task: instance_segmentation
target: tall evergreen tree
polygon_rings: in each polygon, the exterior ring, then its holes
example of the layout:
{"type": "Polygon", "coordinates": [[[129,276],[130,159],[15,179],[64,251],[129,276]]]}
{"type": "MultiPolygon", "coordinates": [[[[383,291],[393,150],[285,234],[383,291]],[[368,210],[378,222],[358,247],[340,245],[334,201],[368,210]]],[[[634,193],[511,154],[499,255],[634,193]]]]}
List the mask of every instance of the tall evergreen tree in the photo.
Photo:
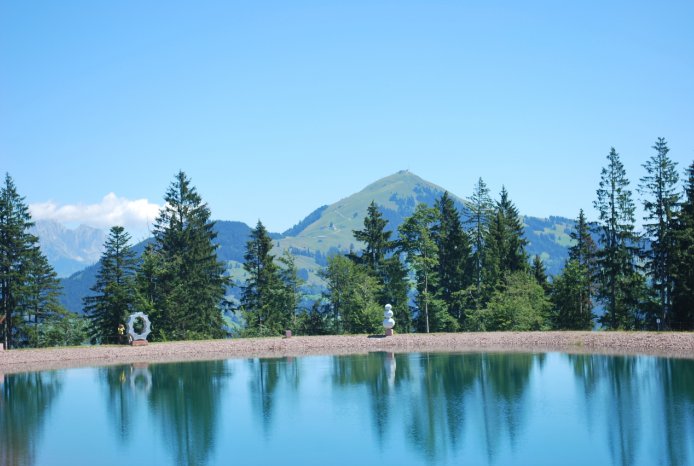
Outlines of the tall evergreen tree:
{"type": "Polygon", "coordinates": [[[636,269],[636,258],[638,237],[634,230],[634,217],[635,207],[624,167],[616,150],[612,148],[607,157],[607,166],[602,169],[597,198],[593,205],[599,211],[601,242],[602,248],[599,252],[597,262],[599,269],[598,277],[599,281],[598,296],[605,305],[607,311],[600,321],[609,329],[634,329],[640,321],[639,310],[642,298],[643,282],[636,269]]]}
{"type": "Polygon", "coordinates": [[[250,238],[247,243],[244,258],[244,268],[248,274],[248,278],[242,290],[241,308],[246,321],[247,333],[251,335],[275,335],[280,333],[284,326],[276,314],[276,306],[277,291],[280,285],[279,269],[274,261],[274,257],[271,253],[273,242],[262,222],[258,221],[256,227],[251,231],[250,238]]]}
{"type": "Polygon", "coordinates": [[[83,299],[85,312],[91,321],[90,332],[93,340],[97,342],[115,343],[117,336],[117,328],[119,324],[124,324],[129,314],[135,311],[137,300],[136,295],[135,276],[137,265],[137,257],[130,244],[131,237],[122,226],[113,226],[104,245],[104,252],[101,257],[95,285],[91,289],[93,294],[83,299]]]}
{"type": "Polygon", "coordinates": [[[490,290],[496,287],[502,286],[505,282],[504,277],[511,273],[519,271],[527,272],[529,268],[527,255],[525,249],[527,242],[524,237],[523,224],[517,209],[511,201],[505,188],[502,187],[500,198],[496,205],[494,215],[490,223],[485,242],[485,281],[490,290]]]}
{"type": "Polygon", "coordinates": [[[582,209],[575,224],[575,229],[569,234],[574,243],[569,249],[569,257],[562,272],[553,282],[552,297],[556,313],[554,320],[554,326],[558,329],[581,329],[586,330],[592,328],[593,310],[593,279],[596,269],[595,259],[596,261],[597,248],[592,238],[589,224],[582,209]]]}
{"type": "Polygon", "coordinates": [[[388,222],[383,217],[381,212],[372,200],[368,210],[367,215],[364,220],[364,230],[353,230],[354,238],[365,243],[365,247],[360,256],[353,255],[349,256],[357,263],[364,265],[367,271],[379,281],[378,302],[382,305],[391,304],[399,314],[398,327],[402,332],[410,331],[410,324],[408,302],[408,296],[409,284],[406,269],[401,262],[398,254],[389,255],[395,248],[395,243],[390,239],[393,232],[385,230],[388,222]]]}
{"type": "Polygon", "coordinates": [[[687,179],[685,185],[685,194],[683,202],[675,223],[675,255],[673,262],[673,311],[670,323],[672,328],[680,330],[694,330],[694,161],[687,169],[687,179]]]}
{"type": "Polygon", "coordinates": [[[453,316],[462,324],[464,320],[463,306],[460,300],[456,299],[457,294],[471,285],[471,274],[472,270],[470,241],[463,228],[459,213],[455,206],[453,200],[447,192],[446,192],[436,201],[435,208],[437,212],[437,218],[434,228],[434,238],[438,251],[438,275],[439,279],[437,295],[447,304],[449,313],[453,316]]]}
{"type": "Polygon", "coordinates": [[[597,247],[591,235],[591,228],[585,216],[583,209],[580,209],[578,217],[575,224],[575,229],[569,234],[574,243],[569,249],[569,259],[574,260],[586,268],[588,272],[592,272],[594,268],[597,250],[597,247]]]}
{"type": "Polygon", "coordinates": [[[59,299],[62,292],[62,287],[55,271],[37,246],[30,250],[25,284],[22,290],[22,298],[19,304],[20,313],[24,316],[23,325],[19,326],[21,338],[27,341],[28,345],[34,347],[45,346],[46,341],[44,325],[48,324],[53,325],[67,317],[67,311],[61,306],[59,299]]]}
{"type": "Polygon", "coordinates": [[[180,171],[165,194],[165,205],[160,212],[154,226],[154,242],[153,253],[158,255],[155,281],[157,285],[154,302],[153,331],[158,338],[169,339],[219,338],[224,335],[222,328],[223,323],[220,304],[224,296],[228,279],[223,276],[224,265],[217,260],[215,240],[214,222],[210,221],[210,211],[184,172],[180,171]]]}
{"type": "Polygon", "coordinates": [[[472,275],[474,282],[475,307],[479,309],[482,303],[483,277],[485,262],[484,254],[485,250],[485,241],[487,237],[490,220],[493,214],[493,202],[490,196],[490,190],[480,177],[474,188],[472,196],[468,200],[468,206],[470,210],[469,231],[473,248],[472,257],[472,275]]]}
{"type": "Polygon", "coordinates": [[[534,277],[536,281],[543,289],[547,293],[549,290],[549,283],[548,278],[544,264],[540,256],[535,254],[531,268],[531,272],[534,277]]]}
{"type": "Polygon", "coordinates": [[[3,326],[3,342],[6,349],[14,347],[14,335],[16,331],[16,325],[21,322],[20,310],[19,306],[25,298],[25,288],[34,251],[38,246],[38,239],[28,231],[33,225],[29,211],[23,197],[18,194],[15,184],[10,175],[6,173],[4,185],[0,189],[0,322],[3,326]]]}
{"type": "Polygon", "coordinates": [[[656,152],[643,166],[648,174],[641,178],[640,191],[645,197],[643,204],[646,213],[644,227],[650,241],[650,248],[645,250],[646,262],[646,270],[652,281],[652,285],[658,297],[659,310],[657,314],[666,327],[670,325],[670,313],[672,306],[672,295],[674,286],[673,261],[675,256],[674,225],[681,197],[677,187],[679,179],[676,162],[672,161],[668,155],[669,149],[664,138],[658,138],[653,148],[656,152]]]}
{"type": "Polygon", "coordinates": [[[356,240],[361,241],[365,243],[365,247],[361,256],[362,263],[365,265],[377,275],[380,267],[387,254],[393,249],[393,245],[390,239],[392,232],[384,230],[388,222],[383,217],[380,211],[373,200],[367,209],[367,215],[364,220],[364,230],[354,230],[353,233],[356,240]]]}

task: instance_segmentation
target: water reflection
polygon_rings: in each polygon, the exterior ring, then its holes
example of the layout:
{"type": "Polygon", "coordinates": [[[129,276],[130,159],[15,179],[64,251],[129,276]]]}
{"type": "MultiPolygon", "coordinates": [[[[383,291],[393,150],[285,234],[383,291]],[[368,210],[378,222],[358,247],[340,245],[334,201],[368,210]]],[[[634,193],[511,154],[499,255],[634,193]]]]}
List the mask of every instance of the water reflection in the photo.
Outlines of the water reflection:
{"type": "Polygon", "coordinates": [[[276,391],[281,380],[285,380],[287,389],[281,396],[287,396],[289,392],[296,392],[300,383],[300,368],[293,357],[285,358],[270,358],[247,360],[251,376],[249,382],[252,406],[260,415],[266,437],[271,432],[274,402],[277,397],[276,391]]]}
{"type": "Polygon", "coordinates": [[[582,385],[590,429],[600,429],[595,419],[603,422],[612,463],[625,466],[638,464],[639,453],[652,455],[655,461],[672,465],[692,464],[693,459],[690,455],[694,420],[694,361],[662,358],[623,356],[608,357],[597,355],[569,355],[568,359],[572,363],[576,379],[582,385]]]}
{"type": "Polygon", "coordinates": [[[143,406],[139,401],[144,398],[155,422],[159,424],[158,431],[162,432],[165,444],[171,446],[170,453],[175,464],[205,464],[215,444],[220,400],[225,387],[225,382],[229,375],[224,361],[205,361],[205,362],[170,364],[137,364],[111,367],[100,370],[107,389],[107,407],[110,418],[114,420],[120,442],[127,443],[131,440],[129,434],[133,429],[133,419],[143,406]]]}
{"type": "Polygon", "coordinates": [[[34,464],[45,421],[48,413],[61,392],[61,380],[57,372],[35,372],[8,375],[0,374],[0,464],[9,466],[30,465],[34,464]]]}
{"type": "Polygon", "coordinates": [[[472,430],[471,436],[478,445],[483,445],[489,462],[493,461],[502,440],[508,437],[513,447],[517,433],[522,425],[524,408],[523,395],[528,383],[533,365],[541,356],[525,354],[427,354],[420,357],[421,373],[416,377],[420,386],[419,390],[413,390],[410,402],[410,422],[408,430],[412,445],[430,461],[445,459],[448,454],[461,449],[466,427],[472,430]]]}
{"type": "Polygon", "coordinates": [[[95,369],[10,375],[0,379],[0,465],[49,464],[57,457],[75,464],[87,464],[89,457],[119,465],[123,459],[144,456],[143,462],[158,464],[275,464],[282,462],[309,464],[352,464],[359,462],[385,464],[555,464],[558,458],[580,464],[648,465],[653,464],[694,465],[694,361],[648,357],[548,354],[427,353],[399,354],[380,352],[361,355],[217,361],[173,364],[137,364],[95,369]],[[88,405],[91,409],[88,425],[72,416],[88,405]]]}

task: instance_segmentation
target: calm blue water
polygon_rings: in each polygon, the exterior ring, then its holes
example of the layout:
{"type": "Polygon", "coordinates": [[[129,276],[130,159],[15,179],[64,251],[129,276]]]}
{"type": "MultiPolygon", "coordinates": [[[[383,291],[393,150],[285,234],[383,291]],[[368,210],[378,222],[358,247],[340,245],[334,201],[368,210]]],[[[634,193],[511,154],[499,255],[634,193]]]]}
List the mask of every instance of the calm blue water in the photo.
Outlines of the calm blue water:
{"type": "Polygon", "coordinates": [[[595,355],[537,354],[406,354],[372,353],[366,355],[218,361],[168,364],[145,364],[6,375],[0,381],[0,465],[120,465],[124,464],[241,465],[263,464],[352,465],[388,464],[397,465],[505,465],[509,464],[548,465],[694,465],[694,361],[648,357],[612,357],[595,355]]]}

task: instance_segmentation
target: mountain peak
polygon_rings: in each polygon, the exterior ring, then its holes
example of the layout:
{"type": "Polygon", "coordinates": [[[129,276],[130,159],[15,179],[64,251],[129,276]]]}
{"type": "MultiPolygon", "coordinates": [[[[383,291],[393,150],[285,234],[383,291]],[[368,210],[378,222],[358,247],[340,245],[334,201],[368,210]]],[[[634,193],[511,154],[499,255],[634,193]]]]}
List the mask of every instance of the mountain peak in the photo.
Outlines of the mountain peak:
{"type": "MultiPolygon", "coordinates": [[[[393,230],[401,223],[404,218],[412,214],[418,202],[432,205],[446,190],[430,182],[407,170],[402,170],[380,179],[368,185],[360,191],[333,204],[314,212],[310,217],[301,222],[302,229],[293,231],[294,236],[284,238],[279,247],[294,250],[326,250],[326,243],[330,242],[330,248],[340,251],[350,250],[356,246],[352,231],[361,229],[369,206],[372,201],[378,205],[385,219],[389,222],[387,228],[393,230]]],[[[463,201],[452,195],[459,208],[463,208],[463,201]]]]}

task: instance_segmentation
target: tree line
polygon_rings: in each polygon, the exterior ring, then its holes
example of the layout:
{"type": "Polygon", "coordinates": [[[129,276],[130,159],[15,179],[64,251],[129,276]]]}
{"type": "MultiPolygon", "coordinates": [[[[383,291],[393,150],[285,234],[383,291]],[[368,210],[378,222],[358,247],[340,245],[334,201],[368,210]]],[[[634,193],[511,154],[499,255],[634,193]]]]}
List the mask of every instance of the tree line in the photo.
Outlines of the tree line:
{"type": "Polygon", "coordinates": [[[121,225],[111,227],[94,286],[84,301],[85,319],[59,306],[60,282],[30,231],[33,224],[27,207],[8,174],[0,191],[0,319],[4,347],[67,345],[115,342],[117,326],[137,309],[148,314],[152,323],[152,338],[159,341],[224,337],[234,332],[246,336],[280,335],[286,328],[300,334],[379,333],[385,304],[393,304],[398,332],[433,332],[565,329],[592,329],[596,320],[604,329],[694,329],[694,163],[686,169],[684,184],[680,186],[677,165],[669,158],[666,140],[659,138],[653,147],[655,153],[643,165],[646,173],[637,184],[645,212],[643,233],[636,230],[636,202],[618,153],[612,148],[602,169],[594,206],[600,217],[591,223],[581,209],[576,220],[568,259],[561,273],[549,281],[540,256],[528,257],[522,219],[504,187],[495,201],[483,180],[479,178],[461,213],[447,192],[431,206],[420,203],[396,230],[391,230],[375,202],[369,205],[362,229],[352,232],[364,249],[331,256],[319,274],[326,284],[323,295],[306,307],[295,259],[288,251],[276,258],[269,233],[259,220],[247,243],[243,266],[247,276],[238,306],[224,296],[231,283],[217,257],[210,211],[185,173],[179,171],[164,196],[165,204],[154,223],[153,236],[140,257],[134,252],[130,236],[121,225]],[[224,313],[231,310],[241,319],[241,331],[234,330],[224,313]],[[604,312],[596,316],[598,305],[604,312]]]}
{"type": "MultiPolygon", "coordinates": [[[[638,182],[645,215],[642,233],[636,228],[636,200],[619,155],[613,147],[607,156],[593,204],[599,215],[597,222],[590,222],[581,208],[571,235],[572,243],[563,271],[550,281],[540,256],[528,257],[522,219],[504,187],[495,201],[483,179],[478,180],[461,213],[448,193],[444,193],[432,206],[420,203],[398,228],[396,239],[375,202],[371,202],[361,230],[354,230],[354,238],[363,244],[363,251],[331,256],[320,275],[326,282],[326,292],[308,309],[300,310],[270,306],[285,317],[275,319],[262,309],[271,301],[260,296],[284,296],[288,289],[297,294],[297,280],[293,266],[274,270],[270,239],[259,221],[248,247],[254,268],[247,267],[250,277],[241,305],[249,334],[275,334],[288,325],[305,334],[364,333],[381,331],[383,305],[390,302],[396,310],[396,328],[401,332],[433,332],[560,329],[589,330],[597,324],[608,330],[694,330],[694,163],[686,170],[684,186],[680,186],[677,165],[668,155],[667,141],[659,137],[653,147],[654,153],[643,165],[646,173],[638,182]],[[272,279],[260,279],[262,269],[276,276],[272,279]]],[[[292,304],[301,300],[294,294],[292,304]]]]}

